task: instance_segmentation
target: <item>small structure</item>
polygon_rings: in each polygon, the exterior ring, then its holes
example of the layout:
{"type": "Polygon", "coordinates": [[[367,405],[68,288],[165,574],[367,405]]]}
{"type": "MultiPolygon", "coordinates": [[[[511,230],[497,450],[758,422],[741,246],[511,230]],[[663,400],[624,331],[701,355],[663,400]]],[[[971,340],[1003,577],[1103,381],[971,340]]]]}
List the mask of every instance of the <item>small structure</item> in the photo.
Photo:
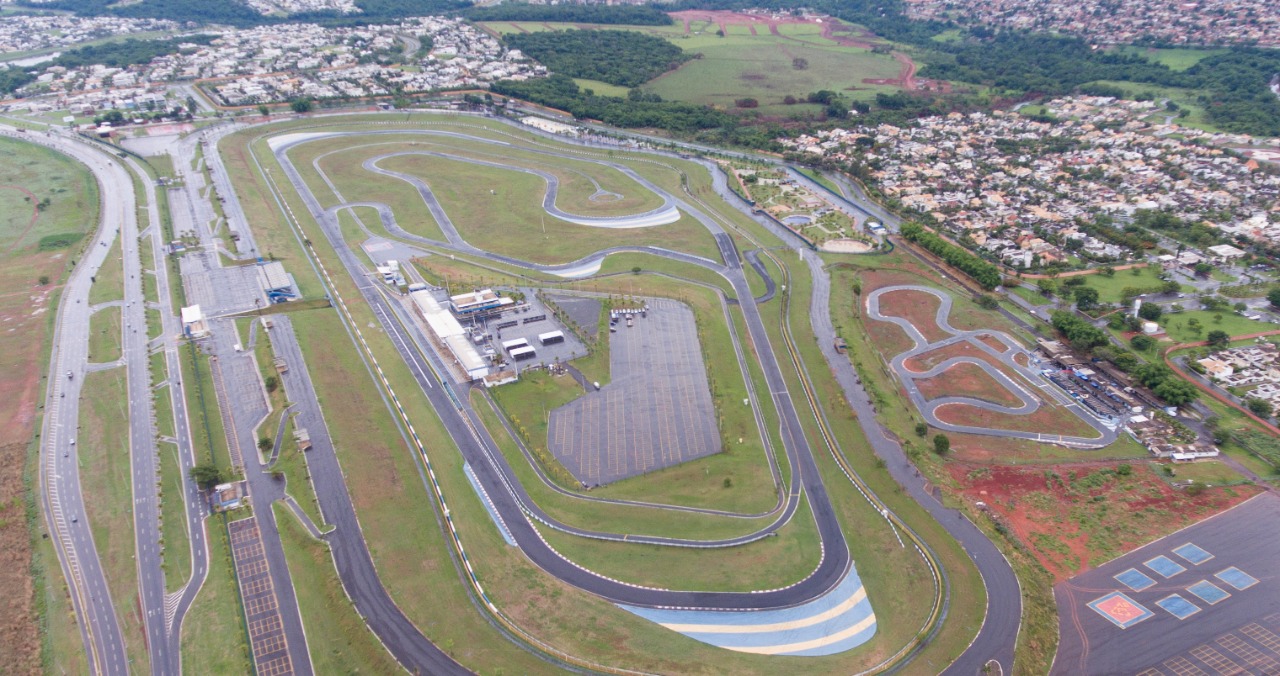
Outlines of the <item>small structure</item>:
{"type": "Polygon", "coordinates": [[[181,318],[183,327],[184,335],[190,338],[200,338],[209,335],[209,330],[203,314],[199,305],[192,305],[181,309],[181,318]]]}
{"type": "Polygon", "coordinates": [[[533,116],[527,116],[520,119],[523,124],[548,133],[572,136],[578,136],[580,132],[579,128],[571,125],[533,116]]]}
{"type": "Polygon", "coordinates": [[[490,288],[456,295],[450,298],[450,308],[456,316],[474,315],[515,303],[511,298],[500,296],[490,288]]]}
{"type": "Polygon", "coordinates": [[[543,346],[559,343],[563,343],[565,339],[564,335],[562,331],[558,330],[537,335],[539,341],[543,346]]]}
{"type": "Polygon", "coordinates": [[[286,272],[282,263],[278,261],[268,261],[257,266],[257,274],[260,287],[272,302],[284,302],[296,297],[292,281],[286,272]]]}
{"type": "Polygon", "coordinates": [[[532,346],[524,345],[526,346],[510,349],[508,352],[513,361],[522,361],[536,357],[536,350],[532,346]]]}
{"type": "Polygon", "coordinates": [[[1208,247],[1207,250],[1209,252],[1211,261],[1216,264],[1227,264],[1235,261],[1243,257],[1247,253],[1229,244],[1222,244],[1208,247]]]}
{"type": "Polygon", "coordinates": [[[240,507],[244,498],[243,482],[235,482],[216,485],[210,497],[210,505],[214,512],[228,511],[240,507]]]}
{"type": "Polygon", "coordinates": [[[298,450],[303,451],[309,451],[312,447],[312,443],[307,429],[302,427],[297,427],[293,434],[294,439],[298,450]]]}

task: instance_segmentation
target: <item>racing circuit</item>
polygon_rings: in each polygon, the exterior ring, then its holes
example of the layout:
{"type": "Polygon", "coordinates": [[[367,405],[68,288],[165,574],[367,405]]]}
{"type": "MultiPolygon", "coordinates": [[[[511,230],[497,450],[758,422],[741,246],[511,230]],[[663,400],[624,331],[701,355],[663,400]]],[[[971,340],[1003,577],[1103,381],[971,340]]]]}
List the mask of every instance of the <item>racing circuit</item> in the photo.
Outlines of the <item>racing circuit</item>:
{"type": "MultiPolygon", "coordinates": [[[[468,402],[436,374],[443,372],[439,357],[416,346],[415,326],[398,303],[391,302],[343,237],[337,215],[358,206],[373,207],[390,236],[448,254],[463,253],[498,263],[566,278],[592,276],[611,253],[641,252],[698,266],[727,279],[738,299],[752,298],[734,241],[720,223],[755,241],[718,213],[708,213],[639,179],[640,186],[654,190],[664,203],[697,220],[714,238],[721,261],[654,246],[634,245],[605,248],[568,263],[540,265],[482,251],[448,228],[450,221],[424,181],[418,193],[449,241],[439,242],[400,229],[388,204],[345,200],[331,180],[312,163],[339,203],[323,208],[288,156],[289,150],[312,140],[367,136],[379,144],[389,134],[445,135],[489,146],[497,153],[516,144],[472,135],[415,128],[411,130],[260,134],[366,302],[407,368],[439,415],[470,469],[469,475],[499,526],[536,566],[569,584],[612,601],[667,628],[717,646],[757,654],[820,655],[846,651],[878,633],[870,600],[858,577],[791,399],[798,395],[817,405],[806,378],[800,377],[804,393],[788,391],[755,303],[738,303],[767,391],[777,409],[784,458],[794,483],[780,495],[776,522],[748,536],[715,542],[646,538],[568,528],[549,518],[532,502],[468,402]],[[605,578],[564,558],[542,539],[535,524],[597,539],[693,547],[736,546],[775,533],[795,515],[802,493],[814,516],[821,558],[815,569],[792,585],[753,592],[704,592],[645,588],[605,578]]],[[[952,661],[945,674],[974,673],[976,669],[1010,668],[1021,602],[1009,563],[973,524],[929,498],[918,478],[913,481],[903,449],[872,423],[862,431],[893,477],[968,550],[988,586],[986,619],[964,653],[952,661]]],[[[343,585],[358,607],[371,609],[366,621],[405,668],[436,673],[460,673],[460,668],[399,612],[382,613],[370,600],[370,584],[378,586],[377,578],[338,566],[343,585]]],[[[819,419],[821,434],[840,470],[909,548],[913,546],[933,578],[933,609],[916,636],[928,644],[932,628],[946,616],[944,582],[930,547],[864,485],[819,419]]],[[[834,330],[826,313],[830,282],[816,256],[800,251],[815,280],[810,320],[826,359],[858,416],[873,420],[874,412],[849,363],[829,349],[834,330]]],[[[602,152],[599,144],[534,132],[533,147],[521,146],[526,151],[614,168],[616,163],[590,156],[602,152]]],[[[287,207],[280,183],[249,154],[280,209],[289,213],[296,240],[309,250],[309,228],[287,207]]],[[[358,349],[364,338],[314,249],[309,262],[325,282],[358,349]]],[[[431,471],[431,455],[417,436],[386,379],[376,377],[409,433],[406,439],[431,471]]],[[[737,202],[713,162],[691,159],[708,171],[715,194],[750,219],[749,209],[737,202]]],[[[709,510],[571,495],[576,499],[754,518],[709,510]]],[[[923,643],[911,642],[879,665],[901,665],[918,653],[923,643]]],[[[662,158],[677,156],[667,151],[648,151],[640,161],[684,174],[662,158]]],[[[489,611],[501,618],[473,573],[470,584],[489,611]]],[[[494,131],[453,114],[441,124],[494,131]]],[[[597,185],[591,203],[611,202],[622,197],[597,185]]],[[[447,516],[445,497],[433,475],[427,486],[447,516]]],[[[802,366],[785,327],[782,335],[794,366],[802,366]]],[[[794,245],[783,230],[754,217],[768,232],[794,245]]],[[[445,529],[464,561],[467,555],[457,531],[445,529]]],[[[774,298],[775,282],[765,273],[766,292],[758,302],[774,298]]],[[[549,180],[543,205],[555,205],[554,182],[549,180]]],[[[364,355],[378,373],[382,369],[366,345],[364,355]]],[[[751,390],[751,404],[761,425],[757,392],[751,390]]],[[[748,261],[761,270],[756,251],[748,250],[748,261]]],[[[735,335],[734,344],[741,365],[744,351],[735,335]]],[[[627,216],[601,225],[619,227],[627,216]]],[[[775,482],[780,481],[776,463],[770,463],[775,482]]],[[[498,135],[530,142],[500,129],[498,135]]],[[[357,227],[374,235],[356,216],[357,227]]],[[[685,190],[690,200],[711,207],[685,190]]]]}
{"type": "MultiPolygon", "coordinates": [[[[398,153],[393,152],[366,161],[365,168],[412,183],[449,241],[432,240],[404,231],[387,205],[374,202],[346,202],[324,209],[289,158],[290,149],[314,140],[380,134],[437,134],[502,148],[511,143],[453,132],[414,130],[291,134],[270,138],[269,145],[288,177],[397,346],[425,395],[433,404],[514,541],[537,566],[569,584],[626,606],[713,612],[788,608],[793,621],[783,623],[762,614],[758,626],[734,630],[752,635],[745,644],[736,633],[694,630],[715,620],[675,623],[672,628],[714,645],[768,654],[818,654],[850,648],[874,635],[874,618],[856,575],[846,543],[774,354],[760,314],[751,302],[740,305],[775,408],[782,422],[784,454],[798,485],[787,492],[787,499],[774,522],[754,533],[717,542],[586,531],[557,522],[533,502],[482,425],[469,425],[472,414],[464,397],[454,397],[448,384],[436,375],[444,369],[428,367],[423,358],[437,360],[412,348],[411,324],[396,320],[396,312],[343,238],[336,214],[357,206],[375,207],[386,230],[402,240],[560,276],[591,274],[605,256],[618,251],[642,251],[706,268],[727,279],[739,298],[752,298],[734,241],[714,218],[614,162],[573,157],[618,169],[664,200],[656,211],[630,216],[591,218],[568,214],[554,207],[558,182],[554,175],[536,171],[548,184],[542,203],[549,216],[596,227],[648,227],[679,218],[681,211],[692,216],[714,235],[724,263],[658,247],[614,247],[564,265],[540,265],[490,253],[464,240],[425,181],[376,168],[377,162],[398,153]],[[586,537],[659,545],[708,548],[743,545],[775,533],[792,519],[803,498],[814,516],[822,554],[817,568],[787,587],[749,592],[711,592],[646,588],[606,578],[565,559],[539,536],[536,524],[586,537]],[[824,636],[821,632],[848,614],[844,630],[824,636]],[[807,614],[822,619],[804,620],[808,603],[826,603],[807,614]]],[[[552,158],[569,156],[544,148],[523,148],[552,158]]],[[[463,156],[448,156],[455,161],[484,162],[463,156]]]]}
{"type": "Polygon", "coordinates": [[[892,323],[903,329],[914,343],[914,347],[895,356],[889,365],[903,384],[910,398],[929,425],[946,431],[1025,439],[1081,448],[1101,448],[1115,441],[1118,432],[1089,414],[1078,404],[1056,391],[1031,365],[1023,366],[1015,359],[1019,355],[1030,357],[1022,345],[1005,333],[986,329],[966,331],[950,326],[949,319],[953,303],[950,295],[934,288],[917,285],[897,285],[877,289],[866,297],[867,312],[870,319],[892,323]],[[1098,431],[1098,437],[1084,437],[953,424],[939,419],[937,410],[947,405],[964,404],[997,414],[1023,416],[1037,412],[1049,396],[1098,431]],[[928,399],[921,393],[917,381],[939,376],[958,364],[970,364],[979,368],[1021,402],[1015,406],[1008,406],[968,396],[945,396],[928,399]],[[934,295],[940,300],[935,319],[938,327],[950,337],[931,342],[908,318],[881,314],[881,297],[896,291],[913,291],[934,295]],[[1030,383],[1039,383],[1042,393],[1039,397],[1025,385],[984,359],[971,356],[951,357],[924,371],[911,370],[905,363],[911,358],[959,343],[965,343],[989,355],[1030,383]],[[993,338],[1007,347],[1002,352],[981,340],[981,335],[993,338]]]}

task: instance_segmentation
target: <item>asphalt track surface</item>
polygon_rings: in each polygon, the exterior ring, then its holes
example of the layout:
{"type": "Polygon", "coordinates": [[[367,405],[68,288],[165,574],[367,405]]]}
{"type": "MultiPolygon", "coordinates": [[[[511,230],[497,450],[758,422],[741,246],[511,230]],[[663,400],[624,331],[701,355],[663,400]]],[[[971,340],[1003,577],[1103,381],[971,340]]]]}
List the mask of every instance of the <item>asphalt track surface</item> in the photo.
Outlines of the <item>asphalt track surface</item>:
{"type": "Polygon", "coordinates": [[[1078,403],[1059,397],[1058,402],[1099,432],[1099,436],[1093,438],[952,424],[941,420],[935,415],[938,408],[951,404],[964,404],[1003,415],[1025,415],[1033,413],[1041,407],[1041,401],[1024,386],[984,359],[968,356],[952,357],[925,371],[915,371],[905,367],[905,362],[913,357],[958,343],[967,343],[985,352],[1025,378],[1030,383],[1040,383],[1045,397],[1054,396],[1053,385],[1045,382],[1033,369],[1019,365],[1013,356],[1026,351],[1004,332],[983,329],[967,331],[958,329],[948,324],[953,302],[949,294],[930,287],[915,285],[899,285],[877,289],[867,296],[867,312],[870,319],[894,324],[903,329],[916,345],[912,348],[894,357],[889,363],[914,404],[929,424],[945,431],[1022,439],[1082,448],[1101,448],[1115,441],[1118,433],[1084,411],[1078,403]],[[946,396],[927,400],[919,391],[916,380],[938,376],[957,364],[970,364],[979,368],[1021,401],[1020,406],[1007,406],[965,396],[946,396]],[[937,326],[952,336],[932,343],[906,318],[881,314],[880,301],[882,296],[896,291],[913,291],[933,295],[940,300],[935,319],[937,326]],[[1006,346],[1006,351],[998,351],[978,338],[985,335],[993,337],[1006,346]]]}
{"type": "MultiPolygon", "coordinates": [[[[836,336],[829,315],[830,280],[819,257],[809,252],[801,252],[811,269],[815,283],[810,318],[824,354],[860,420],[865,434],[877,455],[886,461],[888,470],[910,495],[937,519],[944,529],[959,541],[973,559],[988,589],[986,618],[977,636],[965,652],[945,672],[949,674],[981,674],[991,662],[997,662],[1007,674],[1012,669],[1014,644],[1018,633],[1021,604],[1018,580],[1007,562],[989,539],[959,512],[944,507],[928,493],[925,481],[913,470],[900,445],[889,437],[875,419],[875,412],[847,357],[837,354],[830,342],[836,336]]],[[[718,193],[733,205],[733,200],[723,176],[710,162],[700,161],[709,170],[718,193]]],[[[307,204],[321,223],[332,229],[331,214],[317,213],[318,206],[312,196],[307,204]]],[[[794,241],[781,229],[765,221],[764,226],[787,241],[794,241]]],[[[419,367],[413,366],[421,384],[430,382],[419,367]]],[[[599,151],[616,145],[580,143],[599,151]]],[[[342,245],[338,250],[345,260],[352,258],[342,245]]],[[[385,309],[375,305],[386,326],[385,309]]],[[[549,140],[564,143],[565,139],[543,134],[549,140]]],[[[897,220],[890,216],[884,219],[887,225],[895,225],[897,220]]],[[[649,246],[619,249],[649,251],[649,246]]],[[[354,277],[359,285],[365,276],[359,274],[354,277]]],[[[608,252],[601,252],[594,257],[598,261],[608,252]]],[[[362,283],[362,292],[368,293],[367,285],[362,283]]],[[[557,273],[571,266],[558,266],[557,273]]],[[[384,224],[394,221],[383,216],[384,224]]],[[[691,256],[704,264],[706,260],[691,256]]],[[[292,180],[298,180],[294,170],[292,180]]]]}
{"type": "MultiPolygon", "coordinates": [[[[643,606],[707,609],[751,609],[787,607],[818,597],[838,584],[852,564],[847,546],[819,474],[779,366],[775,359],[761,318],[752,303],[742,305],[749,333],[757,346],[768,387],[782,422],[784,449],[804,491],[793,490],[782,516],[766,529],[750,535],[714,543],[650,537],[649,543],[685,546],[731,546],[754,541],[782,527],[794,513],[801,497],[808,500],[823,548],[819,566],[801,581],[781,589],[742,593],[652,589],[615,581],[584,569],[561,556],[540,537],[532,522],[540,516],[503,458],[482,428],[473,428],[462,409],[424,361],[401,322],[397,321],[384,296],[341,236],[334,210],[323,209],[288,157],[288,150],[299,142],[282,139],[272,149],[291,182],[341,258],[344,266],[376,313],[421,386],[523,552],[537,565],[564,582],[615,602],[643,606]]],[[[726,265],[701,263],[729,280],[740,298],[752,297],[731,239],[714,221],[692,206],[671,198],[710,230],[716,238],[726,265]]],[[[363,136],[373,132],[335,132],[331,134],[307,134],[301,141],[347,136],[363,136]]],[[[523,268],[544,271],[544,267],[521,261],[508,261],[523,268]]],[[[495,256],[469,246],[468,253],[498,260],[495,256]]],[[[679,257],[658,247],[651,247],[658,256],[679,257]]],[[[463,136],[479,143],[496,143],[489,139],[463,136]]],[[[622,536],[602,533],[595,536],[622,540],[622,536]]],[[[649,188],[669,198],[656,186],[649,188]]]]}

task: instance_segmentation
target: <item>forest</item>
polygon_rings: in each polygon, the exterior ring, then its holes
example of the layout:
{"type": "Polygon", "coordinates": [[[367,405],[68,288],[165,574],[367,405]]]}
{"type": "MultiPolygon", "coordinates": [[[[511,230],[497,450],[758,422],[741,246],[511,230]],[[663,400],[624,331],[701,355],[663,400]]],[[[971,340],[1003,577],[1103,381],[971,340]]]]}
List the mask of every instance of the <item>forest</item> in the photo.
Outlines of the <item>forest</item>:
{"type": "Polygon", "coordinates": [[[503,36],[507,45],[520,50],[543,64],[551,71],[572,77],[589,79],[626,87],[636,87],[678,66],[692,57],[667,40],[632,31],[610,30],[570,30],[511,34],[503,36]]]}
{"type": "Polygon", "coordinates": [[[493,93],[522,99],[564,111],[578,118],[592,119],[616,126],[630,128],[645,127],[666,129],[670,131],[688,133],[703,129],[732,126],[736,121],[731,115],[702,106],[648,99],[599,96],[584,94],[569,76],[558,73],[547,78],[521,81],[499,81],[490,86],[493,93]]]}
{"type": "Polygon", "coordinates": [[[550,5],[535,5],[523,3],[504,3],[495,5],[473,7],[463,12],[463,16],[473,21],[509,21],[558,22],[605,25],[635,25],[658,26],[672,25],[673,19],[661,9],[648,5],[586,5],[572,4],[550,5]]]}

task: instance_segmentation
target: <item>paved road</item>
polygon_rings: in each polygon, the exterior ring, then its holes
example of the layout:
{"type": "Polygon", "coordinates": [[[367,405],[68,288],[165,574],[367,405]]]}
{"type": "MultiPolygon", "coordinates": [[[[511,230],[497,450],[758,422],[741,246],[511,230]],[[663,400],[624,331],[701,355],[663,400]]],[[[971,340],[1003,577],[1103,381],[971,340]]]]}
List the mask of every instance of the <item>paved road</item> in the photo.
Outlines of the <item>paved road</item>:
{"type": "Polygon", "coordinates": [[[86,165],[99,181],[100,223],[96,233],[90,239],[84,254],[72,270],[62,296],[55,325],[41,446],[41,491],[46,521],[69,589],[72,606],[78,617],[92,674],[126,674],[130,669],[119,623],[84,508],[75,443],[79,417],[78,406],[88,358],[89,316],[88,294],[92,278],[104,263],[111,243],[119,234],[125,221],[134,218],[133,189],[127,174],[118,162],[101,151],[60,137],[17,132],[2,126],[0,132],[55,149],[86,165]]]}
{"type": "Polygon", "coordinates": [[[1085,411],[1080,404],[1055,391],[1057,386],[1047,382],[1033,367],[1019,365],[1014,358],[1018,353],[1030,358],[1019,343],[1002,332],[987,330],[960,330],[948,324],[953,301],[950,295],[929,287],[916,285],[900,285],[876,289],[866,298],[868,319],[896,324],[914,341],[914,347],[894,357],[890,366],[904,386],[913,403],[930,425],[948,431],[1009,438],[1020,438],[1081,448],[1102,448],[1114,442],[1118,435],[1116,428],[1107,426],[1085,411]],[[1052,397],[1098,432],[1098,437],[1083,437],[989,428],[948,423],[939,419],[936,414],[937,409],[948,404],[963,404],[1006,415],[1027,415],[1039,409],[1042,400],[988,361],[977,357],[963,356],[951,358],[923,372],[914,371],[904,365],[912,357],[959,343],[966,343],[986,353],[1031,383],[1039,383],[1044,397],[1052,397]],[[927,400],[919,390],[916,381],[938,375],[960,363],[975,365],[1021,401],[1020,406],[1006,406],[967,396],[948,396],[927,400]],[[901,317],[885,315],[880,312],[880,297],[896,291],[913,291],[932,295],[940,299],[934,322],[952,337],[937,341],[930,341],[909,321],[901,317]],[[999,352],[978,338],[985,335],[995,338],[1007,348],[999,352]]]}
{"type": "Polygon", "coordinates": [[[381,583],[363,537],[308,369],[287,315],[277,315],[269,335],[275,355],[294,366],[279,377],[297,413],[295,425],[309,431],[312,447],[305,457],[322,515],[335,529],[326,535],[340,578],[354,602],[357,610],[400,663],[411,670],[420,669],[426,674],[466,673],[458,663],[437,648],[402,614],[381,583]]]}

